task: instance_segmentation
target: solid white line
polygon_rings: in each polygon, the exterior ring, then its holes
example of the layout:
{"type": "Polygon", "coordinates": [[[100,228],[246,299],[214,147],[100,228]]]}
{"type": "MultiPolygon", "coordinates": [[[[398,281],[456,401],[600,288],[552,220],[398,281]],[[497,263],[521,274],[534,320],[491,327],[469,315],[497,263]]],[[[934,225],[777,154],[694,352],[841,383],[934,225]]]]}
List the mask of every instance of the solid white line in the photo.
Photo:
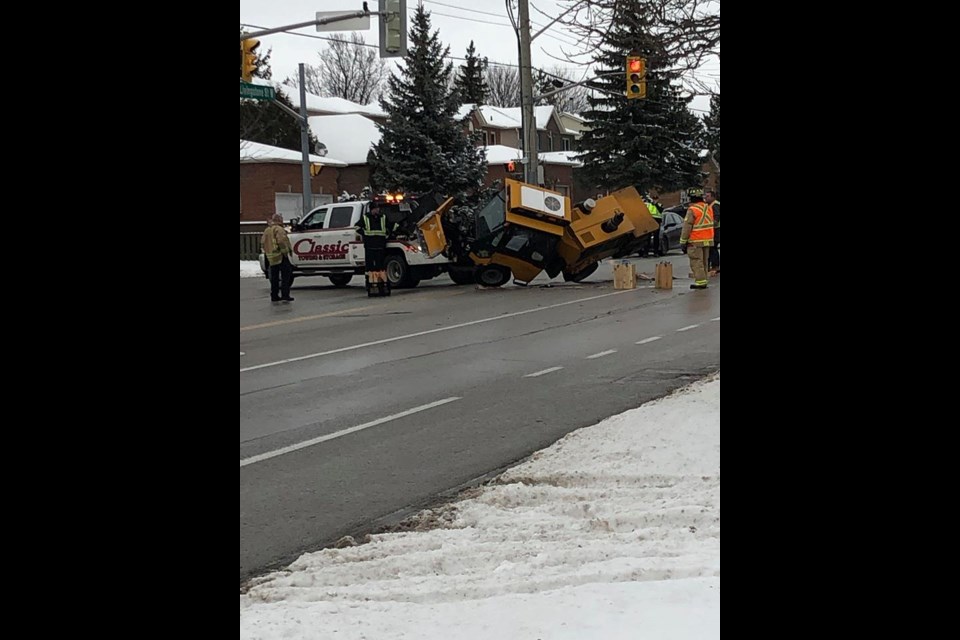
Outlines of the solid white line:
{"type": "Polygon", "coordinates": [[[653,336],[637,342],[634,344],[640,345],[649,343],[653,342],[662,338],[662,336],[653,336]]]}
{"type": "Polygon", "coordinates": [[[700,326],[699,324],[693,324],[695,325],[691,325],[678,329],[677,332],[681,332],[689,330],[696,328],[700,326]]]}
{"type": "Polygon", "coordinates": [[[712,317],[711,322],[716,321],[720,321],[720,317],[715,317],[717,318],[713,318],[712,317]]]}
{"type": "Polygon", "coordinates": [[[240,468],[280,456],[338,438],[356,432],[433,408],[461,399],[460,397],[451,397],[395,414],[378,419],[368,423],[346,429],[273,451],[248,458],[240,461],[240,468]]]}
{"type": "Polygon", "coordinates": [[[561,366],[553,367],[546,369],[533,373],[523,376],[529,378],[537,377],[563,369],[562,365],[561,366]]]}
{"type": "Polygon", "coordinates": [[[615,353],[618,351],[614,349],[615,350],[609,350],[588,356],[586,359],[593,359],[598,358],[615,353]]]}
{"type": "Polygon", "coordinates": [[[611,296],[640,291],[641,289],[629,289],[606,294],[579,299],[502,315],[414,333],[350,346],[318,353],[311,354],[248,367],[240,369],[240,373],[301,361],[324,356],[392,342],[480,324],[509,318],[603,298],[611,296]]]}

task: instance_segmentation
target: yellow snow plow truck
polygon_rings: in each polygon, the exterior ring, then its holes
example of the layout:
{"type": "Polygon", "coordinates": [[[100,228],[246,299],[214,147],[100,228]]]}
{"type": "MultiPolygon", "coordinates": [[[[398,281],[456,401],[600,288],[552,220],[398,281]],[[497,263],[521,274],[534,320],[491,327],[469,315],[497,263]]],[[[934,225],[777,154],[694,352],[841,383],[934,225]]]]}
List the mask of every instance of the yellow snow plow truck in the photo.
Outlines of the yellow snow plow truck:
{"type": "Polygon", "coordinates": [[[563,273],[564,280],[578,282],[592,274],[601,259],[622,257],[638,251],[659,227],[634,187],[622,189],[595,201],[591,199],[572,205],[566,196],[534,185],[508,179],[502,188],[478,207],[470,211],[457,210],[451,197],[417,223],[423,251],[432,257],[441,254],[460,264],[473,263],[477,283],[490,287],[500,287],[513,278],[517,284],[527,284],[544,271],[552,278],[563,273]]]}

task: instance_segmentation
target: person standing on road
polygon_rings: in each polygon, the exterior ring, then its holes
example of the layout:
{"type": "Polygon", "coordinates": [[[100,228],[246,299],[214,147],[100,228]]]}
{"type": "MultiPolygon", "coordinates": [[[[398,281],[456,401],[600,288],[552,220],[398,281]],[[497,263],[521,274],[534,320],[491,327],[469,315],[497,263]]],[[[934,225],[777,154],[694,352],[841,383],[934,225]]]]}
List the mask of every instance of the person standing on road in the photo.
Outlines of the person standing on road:
{"type": "Polygon", "coordinates": [[[290,241],[283,224],[283,220],[281,214],[275,214],[270,218],[269,225],[262,235],[261,242],[265,256],[269,264],[269,273],[271,288],[271,302],[290,302],[294,300],[290,295],[290,289],[292,282],[292,266],[289,257],[292,253],[290,241]]]}
{"type": "Polygon", "coordinates": [[[707,190],[704,194],[704,200],[710,209],[711,216],[714,222],[714,245],[710,248],[708,269],[711,275],[720,274],[720,255],[719,251],[720,237],[720,201],[716,199],[717,193],[713,190],[707,190]]]}
{"type": "Polygon", "coordinates": [[[684,221],[680,240],[682,251],[688,255],[691,270],[695,281],[690,285],[690,289],[706,289],[708,284],[707,264],[709,259],[709,253],[714,241],[714,226],[709,207],[704,201],[702,188],[692,188],[687,191],[690,201],[684,221]]]}
{"type": "Polygon", "coordinates": [[[659,257],[662,255],[661,250],[661,239],[660,237],[662,225],[662,209],[650,194],[645,194],[643,197],[644,202],[650,214],[658,224],[658,230],[651,235],[650,244],[653,245],[649,247],[654,256],[659,257]]]}

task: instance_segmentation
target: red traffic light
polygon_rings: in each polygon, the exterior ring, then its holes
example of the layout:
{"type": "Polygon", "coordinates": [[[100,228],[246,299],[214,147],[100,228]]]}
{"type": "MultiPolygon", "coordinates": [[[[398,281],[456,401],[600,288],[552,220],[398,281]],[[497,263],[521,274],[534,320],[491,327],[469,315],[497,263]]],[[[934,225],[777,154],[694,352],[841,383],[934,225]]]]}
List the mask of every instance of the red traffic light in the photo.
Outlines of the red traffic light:
{"type": "Polygon", "coordinates": [[[515,164],[512,160],[506,164],[506,170],[509,172],[514,172],[515,170],[515,164]]]}
{"type": "Polygon", "coordinates": [[[642,62],[638,59],[631,59],[629,62],[629,70],[632,72],[637,72],[641,71],[642,67],[642,62]]]}

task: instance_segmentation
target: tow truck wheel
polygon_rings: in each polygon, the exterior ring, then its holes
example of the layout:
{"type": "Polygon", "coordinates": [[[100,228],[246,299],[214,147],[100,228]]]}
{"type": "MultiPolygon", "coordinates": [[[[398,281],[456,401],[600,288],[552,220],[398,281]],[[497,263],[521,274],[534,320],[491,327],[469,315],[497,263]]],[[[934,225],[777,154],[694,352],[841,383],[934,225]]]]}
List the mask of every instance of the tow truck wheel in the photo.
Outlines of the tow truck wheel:
{"type": "Polygon", "coordinates": [[[387,256],[385,263],[385,268],[390,285],[395,288],[412,288],[417,286],[421,282],[419,278],[414,277],[410,269],[402,255],[396,254],[391,254],[387,256]]]}
{"type": "Polygon", "coordinates": [[[353,276],[352,274],[336,274],[328,276],[331,282],[334,286],[339,288],[344,287],[349,283],[353,276]]]}
{"type": "Polygon", "coordinates": [[[510,270],[500,265],[495,265],[491,264],[478,267],[476,274],[476,281],[483,286],[488,287],[499,287],[505,284],[509,281],[511,274],[510,270]]]}

